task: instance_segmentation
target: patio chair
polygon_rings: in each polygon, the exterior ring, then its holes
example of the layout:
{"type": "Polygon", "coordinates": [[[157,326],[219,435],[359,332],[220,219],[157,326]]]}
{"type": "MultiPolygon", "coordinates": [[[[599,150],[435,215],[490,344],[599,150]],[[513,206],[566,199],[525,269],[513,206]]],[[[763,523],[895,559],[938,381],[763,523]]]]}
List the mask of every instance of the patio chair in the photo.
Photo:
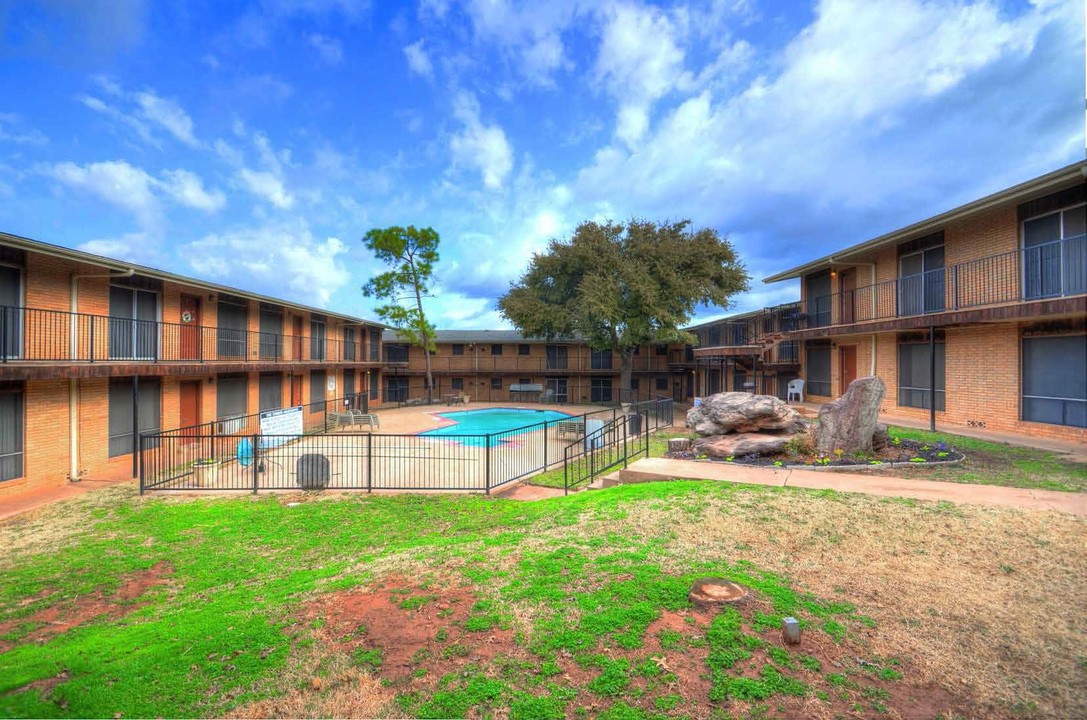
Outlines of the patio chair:
{"type": "Polygon", "coordinates": [[[794,394],[796,397],[798,402],[803,402],[803,390],[805,382],[803,379],[792,379],[787,386],[787,402],[792,401],[794,394]]]}

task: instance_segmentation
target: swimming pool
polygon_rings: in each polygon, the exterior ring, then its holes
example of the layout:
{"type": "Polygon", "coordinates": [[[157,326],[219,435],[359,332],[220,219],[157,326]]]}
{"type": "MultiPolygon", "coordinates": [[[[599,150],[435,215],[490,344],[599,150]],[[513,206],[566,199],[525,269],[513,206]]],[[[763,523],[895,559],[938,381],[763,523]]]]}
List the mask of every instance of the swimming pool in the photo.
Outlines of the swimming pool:
{"type": "MultiPolygon", "coordinates": [[[[540,428],[527,426],[536,426],[541,423],[566,419],[574,416],[558,411],[509,408],[491,408],[485,409],[438,413],[439,417],[453,421],[454,424],[418,433],[423,436],[433,437],[467,435],[480,435],[502,433],[501,438],[494,438],[494,442],[504,441],[513,436],[540,428]],[[522,432],[509,432],[518,430],[522,432]]],[[[483,446],[483,438],[455,438],[462,443],[483,446]]]]}

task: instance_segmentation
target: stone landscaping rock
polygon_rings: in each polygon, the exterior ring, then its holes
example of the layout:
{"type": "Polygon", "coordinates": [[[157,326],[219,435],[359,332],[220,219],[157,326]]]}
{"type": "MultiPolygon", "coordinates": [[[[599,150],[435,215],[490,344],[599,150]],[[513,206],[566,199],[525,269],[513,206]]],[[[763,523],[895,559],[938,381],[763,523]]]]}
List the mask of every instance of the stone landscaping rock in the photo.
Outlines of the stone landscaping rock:
{"type": "Polygon", "coordinates": [[[796,432],[803,428],[803,422],[799,414],[785,402],[776,397],[739,392],[729,392],[712,395],[703,399],[701,406],[692,408],[687,415],[687,426],[702,436],[713,436],[735,433],[757,432],[766,430],[796,432]]]}
{"type": "Polygon", "coordinates": [[[814,431],[815,450],[826,453],[832,453],[838,450],[851,454],[861,451],[867,452],[873,450],[873,436],[877,430],[879,409],[886,390],[883,380],[874,376],[859,378],[852,382],[840,398],[824,405],[819,412],[818,423],[814,431]]]}
{"type": "Polygon", "coordinates": [[[696,454],[704,454],[710,458],[721,459],[755,454],[762,455],[772,455],[783,451],[787,442],[793,437],[795,433],[766,433],[744,433],[712,436],[696,440],[693,448],[696,454]]]}

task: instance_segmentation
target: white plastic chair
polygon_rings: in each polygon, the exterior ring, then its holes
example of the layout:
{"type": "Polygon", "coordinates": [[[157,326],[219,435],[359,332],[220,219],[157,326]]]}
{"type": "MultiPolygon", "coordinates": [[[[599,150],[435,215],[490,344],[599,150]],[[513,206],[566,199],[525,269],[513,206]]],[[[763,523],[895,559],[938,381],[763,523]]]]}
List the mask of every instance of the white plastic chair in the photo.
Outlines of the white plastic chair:
{"type": "Polygon", "coordinates": [[[787,402],[792,401],[795,394],[798,402],[803,402],[803,389],[805,382],[803,379],[792,379],[787,386],[787,402]]]}

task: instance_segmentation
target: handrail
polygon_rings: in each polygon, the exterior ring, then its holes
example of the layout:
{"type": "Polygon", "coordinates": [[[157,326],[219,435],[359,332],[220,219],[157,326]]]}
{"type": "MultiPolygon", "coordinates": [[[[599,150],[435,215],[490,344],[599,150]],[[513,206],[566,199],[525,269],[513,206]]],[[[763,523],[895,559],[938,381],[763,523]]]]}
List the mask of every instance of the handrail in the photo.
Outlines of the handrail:
{"type": "Polygon", "coordinates": [[[344,362],[364,362],[364,342],[357,338],[352,341],[328,337],[320,338],[225,327],[217,327],[16,306],[0,306],[0,362],[68,362],[79,363],[124,362],[170,363],[179,362],[208,363],[265,361],[311,363],[344,362]]]}

